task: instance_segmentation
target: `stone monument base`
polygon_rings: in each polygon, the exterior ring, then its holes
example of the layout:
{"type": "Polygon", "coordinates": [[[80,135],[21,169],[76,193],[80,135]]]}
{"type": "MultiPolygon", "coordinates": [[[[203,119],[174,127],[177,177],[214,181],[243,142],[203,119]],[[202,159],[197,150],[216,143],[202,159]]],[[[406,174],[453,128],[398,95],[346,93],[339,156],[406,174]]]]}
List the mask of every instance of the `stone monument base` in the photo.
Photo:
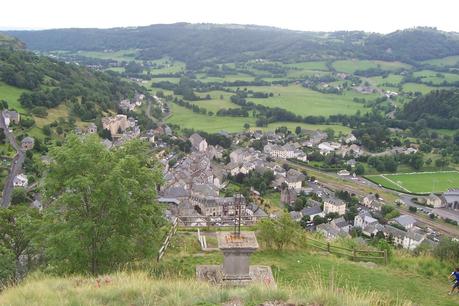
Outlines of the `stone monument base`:
{"type": "Polygon", "coordinates": [[[249,271],[250,278],[238,279],[229,279],[225,278],[223,274],[223,270],[221,265],[196,265],[196,276],[198,280],[208,282],[212,284],[224,286],[245,286],[251,284],[260,284],[271,288],[275,288],[277,287],[270,267],[268,266],[254,265],[250,266],[250,273],[249,271]]]}

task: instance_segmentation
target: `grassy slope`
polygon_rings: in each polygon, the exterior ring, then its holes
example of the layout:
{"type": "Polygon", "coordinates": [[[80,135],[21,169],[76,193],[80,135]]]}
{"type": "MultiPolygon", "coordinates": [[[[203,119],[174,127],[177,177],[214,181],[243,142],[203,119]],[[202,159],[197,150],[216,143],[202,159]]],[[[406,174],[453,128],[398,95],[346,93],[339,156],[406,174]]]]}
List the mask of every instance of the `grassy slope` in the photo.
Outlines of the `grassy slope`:
{"type": "Polygon", "coordinates": [[[0,82],[0,100],[6,100],[8,103],[10,109],[15,109],[20,112],[25,112],[25,110],[18,101],[21,94],[26,90],[11,86],[3,82],[0,82]]]}
{"type": "Polygon", "coordinates": [[[307,305],[314,303],[320,305],[434,305],[442,306],[457,305],[459,296],[447,296],[449,283],[445,280],[450,268],[427,256],[413,257],[402,251],[396,251],[388,266],[354,262],[310,249],[286,250],[282,251],[262,250],[256,252],[251,259],[251,264],[270,265],[279,289],[267,290],[261,287],[237,288],[221,288],[209,286],[195,281],[195,267],[199,264],[220,264],[223,260],[220,252],[201,253],[195,233],[187,232],[179,232],[173,240],[163,260],[158,264],[151,261],[141,265],[143,272],[121,273],[100,277],[100,287],[95,278],[79,277],[56,278],[39,274],[32,275],[22,284],[7,290],[0,295],[0,305],[217,305],[238,299],[244,301],[245,305],[257,305],[266,300],[278,300],[307,305]]]}
{"type": "MultiPolygon", "coordinates": [[[[401,251],[395,253],[388,266],[378,265],[371,265],[364,263],[353,262],[346,259],[309,249],[279,251],[265,250],[258,251],[251,257],[251,264],[270,265],[279,288],[291,287],[306,291],[319,283],[327,284],[337,288],[345,289],[354,288],[361,292],[373,291],[393,299],[410,300],[421,305],[454,305],[459,297],[448,297],[447,292],[449,284],[446,280],[448,268],[429,256],[415,258],[401,251]]],[[[194,277],[195,264],[217,264],[223,262],[220,252],[202,254],[199,249],[197,239],[192,233],[181,233],[175,239],[159,270],[187,277],[194,277]]]]}
{"type": "MultiPolygon", "coordinates": [[[[308,289],[285,286],[275,289],[271,289],[258,285],[240,288],[222,288],[190,279],[153,279],[145,273],[139,272],[135,273],[120,273],[99,277],[99,286],[96,278],[82,277],[75,276],[66,278],[48,277],[38,274],[30,278],[18,287],[10,288],[0,296],[0,303],[4,305],[31,306],[46,305],[50,306],[59,305],[157,305],[163,306],[216,305],[240,305],[241,301],[245,305],[259,305],[264,302],[271,301],[286,301],[300,305],[374,305],[375,301],[380,306],[391,305],[386,297],[374,292],[360,292],[352,289],[330,288],[325,284],[320,282],[309,284],[308,289]]],[[[413,305],[408,302],[399,301],[396,305],[413,305]]]]}

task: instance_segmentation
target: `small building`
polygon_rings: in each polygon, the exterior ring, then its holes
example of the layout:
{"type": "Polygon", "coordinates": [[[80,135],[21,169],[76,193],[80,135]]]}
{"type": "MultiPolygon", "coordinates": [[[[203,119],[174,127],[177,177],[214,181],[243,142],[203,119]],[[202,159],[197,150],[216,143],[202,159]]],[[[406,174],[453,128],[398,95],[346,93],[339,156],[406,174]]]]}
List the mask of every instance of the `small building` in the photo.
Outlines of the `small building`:
{"type": "Polygon", "coordinates": [[[86,128],[86,132],[90,134],[98,133],[97,132],[97,127],[94,123],[90,123],[86,128]]]}
{"type": "Polygon", "coordinates": [[[13,180],[13,186],[16,187],[27,187],[28,185],[28,177],[23,174],[18,174],[13,180]]]}
{"type": "Polygon", "coordinates": [[[28,150],[33,149],[34,145],[34,139],[32,137],[26,136],[28,137],[23,138],[21,142],[21,146],[23,150],[28,150]]]}
{"type": "Polygon", "coordinates": [[[350,174],[350,172],[346,170],[341,170],[336,173],[340,176],[349,176],[350,174]]]}
{"type": "Polygon", "coordinates": [[[303,216],[301,212],[296,211],[292,211],[288,213],[290,214],[292,220],[297,221],[295,222],[299,222],[302,218],[303,216]]]}
{"type": "Polygon", "coordinates": [[[456,210],[459,210],[459,189],[453,189],[444,193],[443,196],[444,199],[446,204],[446,207],[456,210]]]}
{"type": "Polygon", "coordinates": [[[281,195],[280,199],[282,204],[291,205],[296,202],[297,197],[297,193],[295,189],[291,188],[284,188],[282,189],[281,190],[281,195]]]}
{"type": "Polygon", "coordinates": [[[328,198],[324,200],[324,211],[325,215],[329,214],[330,213],[338,213],[338,215],[343,215],[345,214],[346,206],[345,202],[339,199],[333,198],[328,198]]]}
{"type": "Polygon", "coordinates": [[[392,222],[404,227],[405,229],[409,229],[413,228],[416,222],[416,220],[412,217],[408,215],[401,215],[398,217],[393,219],[392,222]]]}
{"type": "Polygon", "coordinates": [[[315,216],[317,216],[324,217],[325,215],[320,206],[311,206],[313,207],[308,207],[301,210],[302,215],[305,216],[309,216],[311,221],[312,220],[313,220],[315,216]]]}
{"type": "Polygon", "coordinates": [[[19,113],[15,111],[3,110],[2,113],[4,120],[6,126],[8,127],[11,123],[18,124],[19,124],[20,120],[20,115],[19,113]]]}
{"type": "Polygon", "coordinates": [[[207,141],[198,134],[196,132],[189,137],[189,141],[190,141],[194,150],[199,152],[203,152],[207,150],[207,145],[208,147],[207,141]]]}
{"type": "Polygon", "coordinates": [[[369,225],[377,224],[378,222],[378,220],[374,218],[367,212],[362,210],[359,214],[355,216],[354,221],[354,225],[355,227],[359,227],[363,229],[369,225]]]}
{"type": "Polygon", "coordinates": [[[302,182],[306,179],[306,176],[300,172],[294,169],[290,169],[287,171],[286,178],[286,182],[288,186],[288,188],[292,189],[292,188],[296,190],[298,192],[300,191],[302,186],[302,182]]]}
{"type": "Polygon", "coordinates": [[[363,198],[363,205],[369,208],[377,211],[381,211],[383,204],[378,198],[375,194],[369,194],[363,198]]]}

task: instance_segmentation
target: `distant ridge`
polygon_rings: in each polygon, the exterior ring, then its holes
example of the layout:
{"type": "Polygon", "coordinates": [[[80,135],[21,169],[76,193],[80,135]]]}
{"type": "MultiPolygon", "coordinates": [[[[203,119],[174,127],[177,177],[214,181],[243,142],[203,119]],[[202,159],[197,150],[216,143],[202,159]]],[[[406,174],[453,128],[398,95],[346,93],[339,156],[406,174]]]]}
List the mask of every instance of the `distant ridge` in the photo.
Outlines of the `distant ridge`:
{"type": "Polygon", "coordinates": [[[223,62],[241,61],[260,58],[285,61],[318,60],[340,58],[354,58],[404,61],[408,63],[459,54],[459,37],[457,33],[440,31],[435,28],[421,27],[402,30],[387,34],[367,33],[362,31],[308,32],[288,30],[278,28],[252,25],[224,24],[204,24],[176,23],[174,24],[161,24],[137,27],[102,29],[61,29],[26,31],[10,31],[4,32],[25,42],[30,49],[44,52],[56,50],[74,51],[83,50],[99,51],[108,50],[139,49],[138,59],[154,59],[167,56],[189,63],[206,61],[223,62]]]}

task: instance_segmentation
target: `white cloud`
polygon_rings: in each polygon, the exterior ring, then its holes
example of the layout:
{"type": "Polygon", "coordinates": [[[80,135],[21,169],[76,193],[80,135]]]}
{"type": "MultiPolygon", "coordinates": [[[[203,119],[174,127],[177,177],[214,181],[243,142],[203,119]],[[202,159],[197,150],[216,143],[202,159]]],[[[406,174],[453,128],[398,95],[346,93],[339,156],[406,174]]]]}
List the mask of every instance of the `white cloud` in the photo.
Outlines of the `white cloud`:
{"type": "Polygon", "coordinates": [[[361,30],[379,32],[389,32],[399,29],[416,26],[434,26],[446,31],[459,31],[459,19],[455,15],[459,8],[459,2],[454,0],[419,1],[397,0],[376,1],[366,0],[324,0],[314,1],[284,0],[280,1],[240,0],[225,1],[211,0],[197,0],[193,1],[179,0],[131,0],[127,1],[109,0],[16,0],[2,2],[0,14],[0,28],[51,28],[74,27],[101,27],[136,26],[160,23],[187,22],[232,23],[266,25],[299,30],[327,31],[338,30],[361,30]]]}

